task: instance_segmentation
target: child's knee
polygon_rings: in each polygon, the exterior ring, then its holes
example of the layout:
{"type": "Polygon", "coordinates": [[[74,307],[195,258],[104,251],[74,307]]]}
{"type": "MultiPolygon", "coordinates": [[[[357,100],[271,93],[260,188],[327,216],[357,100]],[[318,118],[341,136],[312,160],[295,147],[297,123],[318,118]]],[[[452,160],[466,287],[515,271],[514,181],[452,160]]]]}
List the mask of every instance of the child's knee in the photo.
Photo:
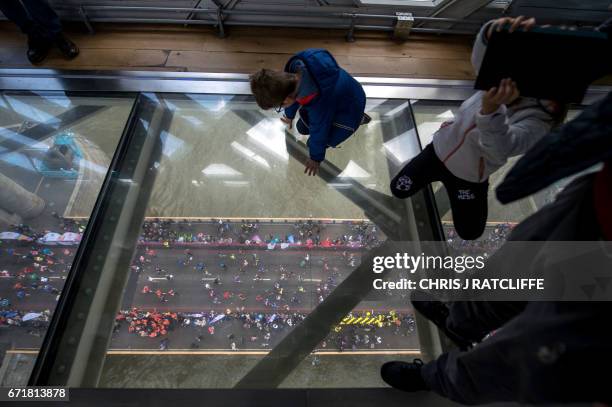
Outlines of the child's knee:
{"type": "Polygon", "coordinates": [[[416,192],[415,185],[413,179],[409,176],[405,174],[399,174],[390,182],[390,189],[393,195],[398,198],[406,198],[411,196],[416,192]]]}

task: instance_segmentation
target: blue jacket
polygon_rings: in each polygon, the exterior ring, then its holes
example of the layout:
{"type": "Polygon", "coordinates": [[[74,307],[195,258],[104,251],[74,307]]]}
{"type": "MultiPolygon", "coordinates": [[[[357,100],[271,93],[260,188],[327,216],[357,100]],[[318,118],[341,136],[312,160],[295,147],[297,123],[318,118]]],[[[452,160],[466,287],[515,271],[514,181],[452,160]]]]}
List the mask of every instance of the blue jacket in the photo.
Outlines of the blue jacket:
{"type": "MultiPolygon", "coordinates": [[[[292,63],[297,59],[301,60],[318,87],[319,93],[311,102],[300,108],[306,110],[309,120],[310,137],[308,143],[310,151],[310,158],[315,161],[323,161],[325,157],[325,151],[328,146],[335,147],[344,141],[354,133],[360,125],[365,108],[366,96],[361,84],[348,74],[344,69],[340,68],[333,56],[325,49],[306,49],[293,56],[285,66],[285,71],[291,72],[292,63]]],[[[293,119],[301,105],[297,103],[285,109],[285,114],[288,118],[293,119]]]]}

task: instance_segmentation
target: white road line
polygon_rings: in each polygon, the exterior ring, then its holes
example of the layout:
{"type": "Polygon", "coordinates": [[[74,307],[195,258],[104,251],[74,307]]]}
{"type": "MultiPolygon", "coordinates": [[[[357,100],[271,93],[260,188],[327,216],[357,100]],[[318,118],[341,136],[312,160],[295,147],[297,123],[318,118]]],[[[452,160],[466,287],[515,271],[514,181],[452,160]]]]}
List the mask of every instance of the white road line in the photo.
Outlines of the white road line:
{"type": "MultiPolygon", "coordinates": [[[[151,281],[162,280],[168,280],[168,278],[166,277],[150,277],[149,275],[148,280],[149,281],[153,282],[151,281]]],[[[174,276],[170,275],[171,278],[174,276]]]]}
{"type": "MultiPolygon", "coordinates": [[[[44,278],[51,279],[65,279],[65,277],[61,276],[49,276],[51,277],[46,277],[44,278]]],[[[16,278],[16,276],[9,275],[9,276],[4,275],[0,275],[0,278],[16,278]]]]}

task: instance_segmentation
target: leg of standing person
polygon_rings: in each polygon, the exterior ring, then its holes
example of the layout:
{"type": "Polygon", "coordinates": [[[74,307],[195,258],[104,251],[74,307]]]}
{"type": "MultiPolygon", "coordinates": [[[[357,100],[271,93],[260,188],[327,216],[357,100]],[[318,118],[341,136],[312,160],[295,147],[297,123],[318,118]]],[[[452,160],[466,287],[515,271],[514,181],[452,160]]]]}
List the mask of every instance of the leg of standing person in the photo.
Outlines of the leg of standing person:
{"type": "MultiPolygon", "coordinates": [[[[32,12],[24,7],[25,2],[14,0],[9,1],[0,1],[0,9],[5,16],[19,27],[22,32],[28,36],[28,48],[27,55],[28,59],[33,65],[42,62],[46,57],[52,45],[53,39],[53,31],[50,32],[44,24],[39,23],[39,21],[48,23],[53,30],[58,28],[59,23],[59,19],[53,10],[46,3],[42,6],[36,4],[36,1],[28,1],[29,5],[32,6],[32,12]],[[34,18],[33,13],[39,12],[40,14],[37,19],[34,18]],[[45,6],[49,9],[45,11],[45,6]]],[[[59,26],[60,31],[62,26],[59,26]]]]}
{"type": "Polygon", "coordinates": [[[9,1],[0,1],[0,9],[5,17],[17,25],[23,33],[28,36],[28,44],[27,57],[31,64],[36,64],[43,61],[46,56],[50,47],[50,44],[45,44],[39,32],[40,31],[25,9],[20,1],[14,0],[9,1]]]}
{"type": "Polygon", "coordinates": [[[62,30],[62,26],[59,17],[52,7],[48,3],[46,0],[21,0],[21,2],[24,6],[33,22],[42,30],[42,35],[51,42],[53,42],[57,36],[61,34],[62,30]]]}
{"type": "Polygon", "coordinates": [[[65,37],[62,31],[62,26],[58,15],[48,3],[47,0],[21,0],[31,17],[40,27],[44,27],[46,35],[46,39],[58,48],[65,58],[71,59],[76,57],[79,53],[79,49],[72,41],[65,37]]]}
{"type": "Polygon", "coordinates": [[[415,310],[432,322],[460,349],[467,350],[475,343],[480,342],[485,336],[501,326],[522,312],[526,306],[526,302],[482,301],[453,301],[444,303],[433,295],[426,292],[415,291],[411,292],[411,302],[415,310]]]}
{"type": "Polygon", "coordinates": [[[469,182],[461,179],[453,175],[450,171],[446,170],[445,175],[442,180],[449,197],[454,227],[457,233],[462,239],[469,240],[474,240],[481,236],[485,229],[488,213],[488,180],[478,183],[469,182]]]}
{"type": "Polygon", "coordinates": [[[20,1],[0,1],[0,10],[4,15],[8,19],[17,25],[23,33],[28,35],[32,32],[34,23],[22,5],[20,1]]]}
{"type": "Polygon", "coordinates": [[[504,401],[512,401],[519,398],[519,376],[521,359],[518,354],[521,348],[520,344],[525,341],[527,337],[511,338],[500,335],[491,338],[469,351],[465,352],[454,350],[443,354],[433,361],[422,366],[420,374],[426,388],[448,399],[464,404],[470,405],[504,401]]]}
{"type": "Polygon", "coordinates": [[[609,336],[601,333],[601,328],[609,317],[610,302],[554,302],[535,301],[527,304],[524,310],[476,347],[467,352],[452,351],[442,355],[430,363],[423,365],[419,373],[426,387],[442,396],[464,404],[481,404],[506,401],[534,404],[571,403],[610,400],[609,379],[600,373],[608,368],[612,359],[609,349],[609,336]]]}
{"type": "Polygon", "coordinates": [[[446,328],[458,335],[472,342],[479,342],[488,334],[492,332],[522,312],[525,308],[527,303],[523,301],[455,301],[447,304],[449,310],[449,314],[446,323],[446,328]]]}
{"type": "Polygon", "coordinates": [[[53,45],[57,46],[66,58],[73,58],[77,56],[79,52],[78,47],[62,34],[62,28],[59,17],[45,0],[25,0],[19,1],[16,0],[12,1],[0,1],[0,10],[7,18],[15,23],[28,38],[28,46],[27,57],[32,64],[36,64],[42,62],[46,57],[50,49],[53,45]]]}
{"type": "MultiPolygon", "coordinates": [[[[442,396],[457,402],[469,405],[503,401],[513,401],[522,399],[521,389],[526,378],[526,371],[530,367],[535,370],[537,352],[532,352],[533,344],[531,333],[539,322],[520,313],[520,316],[506,324],[493,335],[474,348],[468,351],[453,350],[441,355],[430,363],[424,364],[420,361],[411,363],[403,362],[388,362],[381,367],[381,374],[384,380],[393,387],[406,391],[430,390],[442,396]]],[[[530,371],[528,375],[532,378],[538,374],[530,371]]],[[[544,330],[543,335],[552,335],[544,330]]],[[[542,331],[541,327],[537,330],[542,331]]]]}
{"type": "Polygon", "coordinates": [[[433,144],[429,144],[420,153],[404,166],[396,176],[392,180],[390,184],[390,188],[393,195],[398,198],[404,199],[409,198],[428,184],[439,179],[440,174],[443,170],[444,165],[438,158],[433,148],[433,144]]]}
{"type": "MultiPolygon", "coordinates": [[[[522,312],[526,306],[526,302],[516,301],[454,301],[443,303],[434,296],[426,292],[415,291],[410,294],[413,307],[421,314],[436,325],[440,330],[460,348],[464,350],[481,341],[485,336],[501,326],[522,312]]],[[[508,263],[508,256],[502,255],[504,248],[503,246],[496,254],[488,259],[487,266],[495,270],[502,270],[508,263]]]]}
{"type": "MultiPolygon", "coordinates": [[[[573,235],[575,240],[597,240],[600,232],[593,217],[592,205],[592,178],[588,176],[576,179],[557,195],[554,202],[546,206],[517,225],[508,237],[508,241],[568,240],[568,229],[573,235]],[[581,211],[583,207],[590,208],[581,211]],[[569,223],[571,227],[563,226],[569,223]],[[574,219],[571,223],[567,219],[574,219]]],[[[411,296],[415,308],[444,331],[449,331],[471,342],[479,342],[483,337],[519,314],[526,306],[526,302],[480,301],[463,301],[443,303],[427,293],[414,292],[411,296]]],[[[512,256],[513,251],[508,248],[508,254],[504,254],[507,246],[502,246],[494,255],[487,260],[487,267],[503,271],[508,267],[515,267],[516,262],[508,262],[508,256],[512,256]]]]}

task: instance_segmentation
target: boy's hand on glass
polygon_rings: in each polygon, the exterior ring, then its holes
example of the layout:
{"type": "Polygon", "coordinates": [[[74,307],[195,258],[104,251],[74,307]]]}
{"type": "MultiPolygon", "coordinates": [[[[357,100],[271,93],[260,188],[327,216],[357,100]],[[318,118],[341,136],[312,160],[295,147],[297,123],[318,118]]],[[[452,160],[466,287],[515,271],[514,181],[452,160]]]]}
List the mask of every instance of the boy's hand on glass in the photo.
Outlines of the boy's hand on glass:
{"type": "Polygon", "coordinates": [[[310,176],[314,176],[317,174],[320,164],[320,163],[311,159],[309,159],[306,161],[304,173],[310,176]]]}
{"type": "Polygon", "coordinates": [[[489,89],[484,95],[482,99],[481,114],[486,115],[490,114],[498,110],[501,105],[508,105],[515,101],[520,95],[520,93],[516,85],[516,83],[509,78],[506,78],[501,81],[499,86],[489,89]]]}
{"type": "Polygon", "coordinates": [[[284,123],[287,124],[289,129],[293,129],[292,128],[293,119],[290,119],[284,116],[279,119],[284,123]]]}
{"type": "Polygon", "coordinates": [[[506,24],[510,24],[509,32],[511,33],[520,28],[525,31],[529,30],[536,25],[536,21],[534,17],[527,19],[523,16],[519,16],[515,18],[509,17],[505,17],[495,20],[489,27],[486,33],[487,40],[489,39],[494,31],[500,32],[506,24]]]}

